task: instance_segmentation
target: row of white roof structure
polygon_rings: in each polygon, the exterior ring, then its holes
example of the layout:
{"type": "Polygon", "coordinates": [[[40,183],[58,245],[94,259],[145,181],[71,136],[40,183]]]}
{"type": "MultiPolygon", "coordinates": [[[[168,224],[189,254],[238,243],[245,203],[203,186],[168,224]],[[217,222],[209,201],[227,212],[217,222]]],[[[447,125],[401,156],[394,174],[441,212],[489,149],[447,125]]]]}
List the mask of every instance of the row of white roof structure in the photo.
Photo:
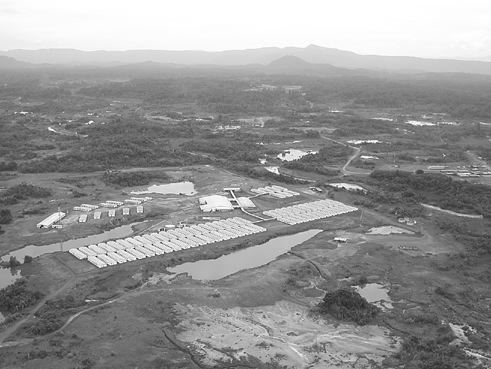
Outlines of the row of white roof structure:
{"type": "MultiPolygon", "coordinates": [[[[100,220],[102,216],[103,212],[101,211],[95,211],[93,214],[93,219],[96,220],[100,220]]],[[[79,216],[79,223],[83,223],[87,222],[88,218],[88,215],[84,213],[79,216]]],[[[145,211],[143,205],[137,205],[136,208],[136,212],[137,214],[141,214],[145,211]]],[[[115,217],[116,215],[116,209],[109,209],[107,212],[108,217],[115,217]]],[[[122,209],[123,215],[129,215],[130,213],[130,208],[124,208],[122,209]]]]}
{"type": "Polygon", "coordinates": [[[283,187],[275,185],[271,185],[273,186],[268,186],[255,189],[251,189],[251,193],[252,192],[260,194],[266,194],[279,198],[284,198],[291,197],[299,195],[299,193],[291,190],[289,190],[283,187]]]}
{"type": "Polygon", "coordinates": [[[98,209],[99,207],[112,208],[116,208],[121,206],[125,204],[132,205],[139,205],[147,201],[152,200],[152,197],[132,197],[129,199],[125,199],[124,202],[112,200],[108,200],[97,205],[87,204],[82,204],[73,208],[73,210],[78,211],[82,211],[89,212],[98,209]]]}
{"type": "Polygon", "coordinates": [[[81,260],[87,259],[91,263],[100,268],[163,254],[222,241],[265,231],[266,229],[256,225],[251,222],[239,217],[234,217],[223,220],[164,231],[141,235],[78,248],[70,249],[69,253],[81,260]]]}
{"type": "Polygon", "coordinates": [[[292,225],[343,214],[359,210],[355,207],[349,206],[337,201],[326,199],[311,202],[265,211],[264,214],[275,218],[284,223],[292,225]]]}

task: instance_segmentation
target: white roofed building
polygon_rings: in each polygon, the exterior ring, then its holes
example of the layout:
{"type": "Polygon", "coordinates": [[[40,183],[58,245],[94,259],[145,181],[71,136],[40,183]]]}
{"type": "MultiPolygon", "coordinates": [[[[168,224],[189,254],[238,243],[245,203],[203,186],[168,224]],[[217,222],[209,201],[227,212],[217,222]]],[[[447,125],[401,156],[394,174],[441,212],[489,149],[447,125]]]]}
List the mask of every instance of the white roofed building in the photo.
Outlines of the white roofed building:
{"type": "Polygon", "coordinates": [[[66,213],[60,211],[55,213],[54,213],[39,223],[37,224],[37,228],[48,228],[50,227],[62,219],[66,216],[66,213]]]}
{"type": "Polygon", "coordinates": [[[227,197],[219,195],[213,195],[209,196],[199,198],[200,209],[204,212],[226,211],[230,211],[234,210],[234,208],[230,201],[227,197]]]}

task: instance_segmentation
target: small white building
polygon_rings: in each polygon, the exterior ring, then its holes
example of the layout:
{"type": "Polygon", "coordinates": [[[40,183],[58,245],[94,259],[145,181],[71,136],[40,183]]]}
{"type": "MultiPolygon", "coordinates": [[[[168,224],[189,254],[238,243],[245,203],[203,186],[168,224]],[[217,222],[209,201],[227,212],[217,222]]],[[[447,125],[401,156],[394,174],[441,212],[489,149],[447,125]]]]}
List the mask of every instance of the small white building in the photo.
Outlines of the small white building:
{"type": "Polygon", "coordinates": [[[335,237],[334,240],[336,242],[342,243],[346,243],[348,240],[347,238],[341,237],[335,237]]]}
{"type": "Polygon", "coordinates": [[[37,224],[37,228],[49,228],[54,224],[61,220],[62,219],[66,216],[66,213],[60,211],[52,214],[48,217],[39,223],[37,224]]]}
{"type": "Polygon", "coordinates": [[[441,165],[436,165],[432,166],[428,166],[427,170],[436,170],[440,171],[445,169],[448,167],[441,165]]]}

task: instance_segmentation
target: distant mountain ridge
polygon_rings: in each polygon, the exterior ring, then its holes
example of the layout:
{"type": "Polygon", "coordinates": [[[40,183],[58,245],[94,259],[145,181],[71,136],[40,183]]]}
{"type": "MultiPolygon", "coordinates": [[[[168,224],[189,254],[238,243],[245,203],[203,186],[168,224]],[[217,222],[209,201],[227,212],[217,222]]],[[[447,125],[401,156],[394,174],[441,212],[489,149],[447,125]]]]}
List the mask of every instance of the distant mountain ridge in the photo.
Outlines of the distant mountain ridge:
{"type": "Polygon", "coordinates": [[[28,64],[17,60],[11,57],[0,55],[0,68],[15,68],[24,67],[28,65],[28,64]]]}
{"type": "Polygon", "coordinates": [[[428,59],[405,56],[393,56],[361,55],[353,52],[310,45],[304,48],[296,47],[287,47],[283,48],[271,47],[253,49],[221,51],[217,52],[188,50],[184,51],[149,50],[105,51],[84,51],[69,49],[14,50],[0,51],[0,55],[11,57],[19,61],[36,64],[45,63],[49,64],[74,66],[78,65],[111,66],[152,62],[158,63],[193,66],[203,66],[207,65],[222,66],[229,66],[266,65],[284,57],[297,57],[310,64],[328,64],[333,67],[351,69],[359,69],[400,72],[467,73],[491,75],[491,62],[464,60],[440,59],[428,59]]]}

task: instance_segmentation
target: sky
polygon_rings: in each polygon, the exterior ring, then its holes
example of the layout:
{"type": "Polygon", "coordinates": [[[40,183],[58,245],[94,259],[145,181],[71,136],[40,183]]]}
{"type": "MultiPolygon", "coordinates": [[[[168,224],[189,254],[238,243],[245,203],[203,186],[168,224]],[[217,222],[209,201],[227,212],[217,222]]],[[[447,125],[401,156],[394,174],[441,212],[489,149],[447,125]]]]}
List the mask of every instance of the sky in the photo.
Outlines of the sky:
{"type": "Polygon", "coordinates": [[[276,46],[280,47],[293,46],[303,47],[312,44],[352,51],[363,54],[394,55],[407,55],[425,57],[491,58],[491,0],[485,0],[335,0],[105,0],[0,0],[0,50],[18,49],[67,48],[86,50],[126,50],[130,49],[207,50],[212,51],[276,46]]]}

